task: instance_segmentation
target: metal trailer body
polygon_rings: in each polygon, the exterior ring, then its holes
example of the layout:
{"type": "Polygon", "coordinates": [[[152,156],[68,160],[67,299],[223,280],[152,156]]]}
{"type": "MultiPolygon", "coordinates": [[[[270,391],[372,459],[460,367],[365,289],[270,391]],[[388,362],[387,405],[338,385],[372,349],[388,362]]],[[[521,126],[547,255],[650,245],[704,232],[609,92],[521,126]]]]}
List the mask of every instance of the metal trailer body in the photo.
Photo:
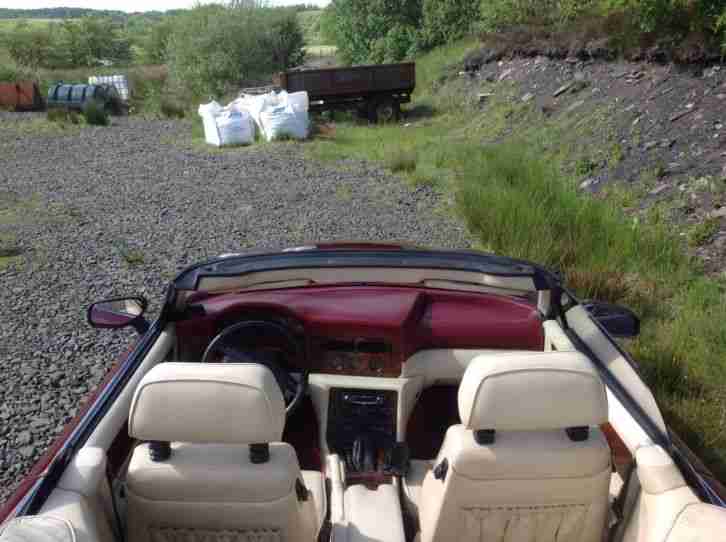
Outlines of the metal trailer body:
{"type": "Polygon", "coordinates": [[[404,63],[300,70],[292,70],[278,74],[275,81],[278,86],[288,92],[306,91],[310,99],[310,111],[343,110],[356,110],[373,122],[380,120],[396,120],[400,114],[400,104],[409,103],[416,83],[415,62],[404,63]]]}

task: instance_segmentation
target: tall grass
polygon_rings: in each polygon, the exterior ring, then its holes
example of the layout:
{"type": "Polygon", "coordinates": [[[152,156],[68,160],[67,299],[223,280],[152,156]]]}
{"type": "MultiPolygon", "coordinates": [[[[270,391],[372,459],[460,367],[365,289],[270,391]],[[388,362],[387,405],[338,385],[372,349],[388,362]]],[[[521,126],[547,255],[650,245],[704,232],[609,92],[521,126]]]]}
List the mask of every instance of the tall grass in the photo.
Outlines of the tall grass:
{"type": "Polygon", "coordinates": [[[505,83],[495,83],[488,90],[495,94],[484,108],[468,97],[476,94],[462,77],[441,78],[456,73],[465,52],[473,43],[461,42],[431,52],[417,61],[417,89],[407,123],[372,127],[350,123],[338,124],[335,138],[316,141],[309,146],[312,156],[326,160],[354,157],[379,161],[389,168],[398,170],[410,183],[435,186],[453,201],[453,211],[462,217],[482,248],[501,254],[533,260],[561,271],[580,296],[627,304],[642,317],[642,335],[626,345],[640,365],[645,378],[658,399],[668,422],[722,479],[726,479],[726,331],[726,296],[723,282],[703,276],[697,263],[686,255],[683,242],[657,213],[636,219],[624,214],[622,202],[638,199],[626,188],[611,188],[609,198],[595,198],[578,193],[576,167],[587,158],[610,162],[617,144],[608,110],[578,110],[546,118],[531,105],[511,98],[520,94],[505,83]]]}

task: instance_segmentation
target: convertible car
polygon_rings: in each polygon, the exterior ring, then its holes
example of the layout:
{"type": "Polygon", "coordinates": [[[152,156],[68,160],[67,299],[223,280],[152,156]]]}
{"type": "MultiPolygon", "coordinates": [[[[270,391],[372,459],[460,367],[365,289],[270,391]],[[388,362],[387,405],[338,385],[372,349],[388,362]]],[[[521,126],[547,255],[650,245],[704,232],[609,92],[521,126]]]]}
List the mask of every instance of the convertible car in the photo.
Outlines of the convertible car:
{"type": "Polygon", "coordinates": [[[184,270],[168,287],[162,309],[153,324],[145,318],[146,301],[138,296],[100,301],[88,309],[89,324],[99,328],[135,327],[139,338],[1,511],[0,542],[235,542],[250,541],[425,542],[449,540],[495,542],[690,542],[722,539],[726,530],[726,512],[720,486],[668,429],[652,394],[639,377],[635,364],[612,337],[637,335],[639,322],[627,309],[577,300],[556,275],[532,263],[470,251],[440,251],[376,244],[330,244],[276,251],[225,255],[184,270]]]}

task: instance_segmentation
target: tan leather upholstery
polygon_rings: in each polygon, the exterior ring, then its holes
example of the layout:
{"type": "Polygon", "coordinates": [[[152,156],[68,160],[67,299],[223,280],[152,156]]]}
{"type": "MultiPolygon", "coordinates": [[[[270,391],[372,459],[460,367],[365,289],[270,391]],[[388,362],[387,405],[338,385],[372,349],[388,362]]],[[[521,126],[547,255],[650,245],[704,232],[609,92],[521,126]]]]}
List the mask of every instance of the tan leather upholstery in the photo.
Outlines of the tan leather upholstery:
{"type": "Polygon", "coordinates": [[[598,425],[607,422],[607,401],[603,384],[595,370],[584,356],[577,352],[543,352],[488,355],[481,355],[469,365],[460,385],[458,403],[462,424],[471,429],[492,429],[510,431],[531,431],[587,425],[598,425]]]}
{"type": "Polygon", "coordinates": [[[384,484],[373,490],[361,485],[352,485],[345,490],[344,497],[345,514],[347,522],[347,542],[405,542],[403,522],[398,492],[394,485],[384,484]]]}
{"type": "Polygon", "coordinates": [[[406,476],[403,480],[403,490],[404,504],[409,515],[415,519],[418,518],[419,508],[419,504],[421,500],[421,492],[424,480],[426,476],[434,464],[434,460],[422,460],[412,459],[410,463],[408,472],[406,476]]]}
{"type": "Polygon", "coordinates": [[[140,444],[134,451],[127,472],[129,542],[172,542],[179,539],[203,539],[208,542],[233,542],[251,540],[289,540],[310,542],[316,538],[325,516],[325,496],[323,476],[318,472],[301,472],[295,450],[288,444],[280,442],[285,416],[283,399],[272,373],[265,367],[253,364],[220,364],[164,363],[151,370],[140,382],[132,403],[129,425],[129,433],[138,439],[172,441],[170,458],[160,461],[151,460],[150,444],[140,444]],[[250,445],[269,443],[269,461],[254,464],[250,458],[250,445]]]}
{"type": "Polygon", "coordinates": [[[468,367],[459,390],[460,415],[464,423],[449,428],[433,469],[425,474],[418,507],[422,542],[452,540],[459,542],[492,540],[554,542],[592,542],[601,540],[605,528],[611,467],[608,445],[603,435],[595,425],[607,420],[607,403],[604,387],[586,357],[576,351],[507,355],[481,356],[468,367]],[[571,440],[564,428],[589,426],[589,439],[578,442],[571,440]],[[494,443],[477,443],[475,432],[482,429],[496,429],[494,443]]]}
{"type": "Polygon", "coordinates": [[[666,542],[708,542],[719,539],[723,534],[726,527],[726,509],[703,503],[688,504],[681,512],[667,537],[666,542]]]}
{"type": "Polygon", "coordinates": [[[167,362],[154,367],[140,382],[132,401],[129,418],[129,432],[131,436],[144,440],[178,441],[197,443],[259,443],[280,441],[285,421],[285,407],[281,391],[271,371],[262,365],[218,363],[204,364],[167,362]]]}

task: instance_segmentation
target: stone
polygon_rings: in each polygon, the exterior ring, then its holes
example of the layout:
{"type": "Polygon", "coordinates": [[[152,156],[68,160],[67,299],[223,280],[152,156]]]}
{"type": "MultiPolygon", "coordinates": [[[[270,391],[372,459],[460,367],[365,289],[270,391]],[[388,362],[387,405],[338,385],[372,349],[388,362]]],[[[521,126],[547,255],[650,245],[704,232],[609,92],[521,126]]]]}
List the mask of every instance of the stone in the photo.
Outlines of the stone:
{"type": "Polygon", "coordinates": [[[586,102],[583,100],[578,100],[567,107],[566,112],[571,112],[580,107],[586,102]]]}
{"type": "Polygon", "coordinates": [[[508,77],[513,73],[513,69],[511,68],[505,70],[499,75],[498,80],[501,81],[502,81],[508,77]]]}
{"type": "Polygon", "coordinates": [[[26,445],[30,443],[32,439],[30,431],[26,430],[19,432],[16,439],[18,444],[22,445],[26,445]]]}
{"type": "Polygon", "coordinates": [[[656,141],[649,141],[651,142],[647,142],[644,146],[644,148],[646,151],[656,147],[658,144],[658,142],[656,141]]]}
{"type": "Polygon", "coordinates": [[[674,122],[687,115],[695,111],[695,109],[686,109],[686,110],[676,113],[669,118],[670,122],[674,122]]]}
{"type": "Polygon", "coordinates": [[[711,211],[710,216],[713,218],[726,218],[726,207],[721,207],[721,208],[711,211]]]}
{"type": "Polygon", "coordinates": [[[572,81],[563,85],[556,90],[553,94],[554,97],[557,97],[569,90],[572,85],[572,81]]]}
{"type": "Polygon", "coordinates": [[[534,94],[530,93],[527,93],[521,98],[522,102],[526,103],[530,101],[534,98],[534,94]]]}
{"type": "Polygon", "coordinates": [[[30,423],[30,427],[34,429],[44,427],[50,424],[51,420],[46,417],[37,417],[30,423]]]}
{"type": "Polygon", "coordinates": [[[651,196],[656,196],[668,190],[669,186],[668,184],[660,184],[649,192],[650,197],[651,196]]]}
{"type": "Polygon", "coordinates": [[[580,183],[579,187],[581,190],[585,190],[594,187],[598,182],[597,178],[592,177],[587,179],[580,183]]]}
{"type": "Polygon", "coordinates": [[[30,458],[34,456],[32,455],[35,455],[36,450],[34,446],[32,445],[28,445],[23,447],[22,447],[17,451],[25,458],[30,458]]]}

